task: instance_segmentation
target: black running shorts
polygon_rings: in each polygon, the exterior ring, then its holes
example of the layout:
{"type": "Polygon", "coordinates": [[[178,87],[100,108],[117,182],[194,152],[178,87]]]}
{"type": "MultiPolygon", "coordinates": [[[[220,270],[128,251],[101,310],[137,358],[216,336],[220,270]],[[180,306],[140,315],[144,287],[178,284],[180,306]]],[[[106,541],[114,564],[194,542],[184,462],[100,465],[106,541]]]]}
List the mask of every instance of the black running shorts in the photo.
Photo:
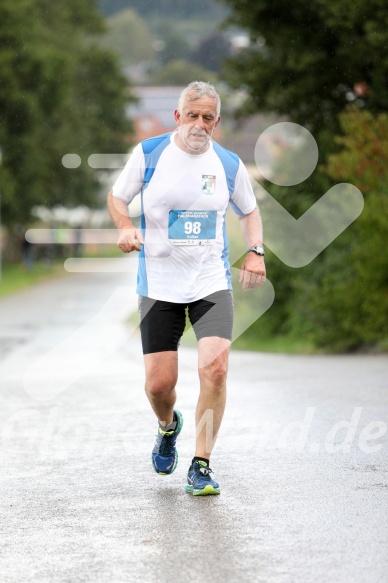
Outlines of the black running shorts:
{"type": "Polygon", "coordinates": [[[186,312],[193,327],[198,340],[205,337],[215,336],[231,340],[232,336],[233,318],[234,309],[232,292],[228,290],[223,290],[214,293],[202,299],[189,303],[174,303],[156,300],[139,295],[139,304],[140,326],[143,350],[144,354],[167,351],[177,351],[179,343],[184,331],[186,323],[186,312]]]}

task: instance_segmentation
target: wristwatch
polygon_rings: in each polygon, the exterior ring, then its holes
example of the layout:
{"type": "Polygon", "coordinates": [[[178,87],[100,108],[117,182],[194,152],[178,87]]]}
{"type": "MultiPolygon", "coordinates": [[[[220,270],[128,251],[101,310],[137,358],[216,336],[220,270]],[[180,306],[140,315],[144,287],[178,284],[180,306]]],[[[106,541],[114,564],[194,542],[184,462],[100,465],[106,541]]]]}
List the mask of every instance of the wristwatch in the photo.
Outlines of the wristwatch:
{"type": "Polygon", "coordinates": [[[253,252],[257,254],[258,255],[263,256],[265,255],[265,251],[263,246],[261,245],[255,245],[257,246],[253,246],[248,249],[248,252],[253,252]]]}

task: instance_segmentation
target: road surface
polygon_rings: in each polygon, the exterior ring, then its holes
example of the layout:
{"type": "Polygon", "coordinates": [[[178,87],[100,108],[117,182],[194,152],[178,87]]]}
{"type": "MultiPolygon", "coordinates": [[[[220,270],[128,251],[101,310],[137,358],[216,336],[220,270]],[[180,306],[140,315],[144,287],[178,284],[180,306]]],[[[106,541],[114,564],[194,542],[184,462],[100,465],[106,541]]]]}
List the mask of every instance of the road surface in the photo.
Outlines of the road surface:
{"type": "Polygon", "coordinates": [[[294,356],[239,352],[231,353],[227,411],[211,464],[223,490],[220,496],[196,498],[185,493],[186,472],[193,453],[194,413],[198,391],[195,348],[182,348],[177,402],[186,422],[178,441],[179,463],[173,476],[160,477],[152,471],[150,457],[156,431],[155,421],[143,392],[144,379],[139,335],[130,313],[137,311],[133,275],[81,274],[46,283],[0,301],[1,449],[0,583],[40,582],[189,583],[199,581],[217,583],[384,583],[388,581],[387,357],[381,356],[294,356]]]}

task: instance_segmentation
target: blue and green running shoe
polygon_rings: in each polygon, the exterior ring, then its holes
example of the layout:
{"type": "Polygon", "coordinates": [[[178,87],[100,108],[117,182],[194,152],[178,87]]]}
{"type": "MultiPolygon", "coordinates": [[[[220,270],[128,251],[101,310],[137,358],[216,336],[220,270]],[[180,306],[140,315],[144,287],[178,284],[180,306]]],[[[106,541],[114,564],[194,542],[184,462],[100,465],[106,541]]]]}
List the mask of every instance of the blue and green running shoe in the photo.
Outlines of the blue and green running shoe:
{"type": "Polygon", "coordinates": [[[194,496],[203,495],[211,495],[220,494],[221,491],[219,485],[215,480],[211,479],[210,474],[212,471],[204,461],[196,461],[190,466],[187,477],[188,483],[186,487],[186,492],[193,494],[194,496]]]}
{"type": "Polygon", "coordinates": [[[174,420],[176,423],[175,429],[166,431],[159,426],[158,429],[157,439],[152,454],[152,462],[154,469],[158,474],[165,475],[173,473],[178,463],[178,453],[176,449],[176,441],[183,425],[183,416],[177,409],[174,413],[174,420]]]}

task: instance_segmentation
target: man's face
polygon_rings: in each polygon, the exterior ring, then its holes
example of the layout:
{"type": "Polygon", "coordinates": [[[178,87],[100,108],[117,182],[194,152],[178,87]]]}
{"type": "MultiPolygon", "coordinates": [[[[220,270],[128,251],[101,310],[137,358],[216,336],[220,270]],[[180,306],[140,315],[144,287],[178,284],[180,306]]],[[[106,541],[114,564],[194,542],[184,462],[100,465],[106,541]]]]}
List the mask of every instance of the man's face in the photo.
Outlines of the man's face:
{"type": "Polygon", "coordinates": [[[208,145],[213,132],[220,120],[219,115],[217,118],[217,99],[207,96],[205,96],[191,101],[187,99],[186,100],[181,114],[177,109],[174,114],[176,122],[178,126],[178,145],[185,151],[192,154],[199,154],[204,152],[208,149],[208,145]]]}

